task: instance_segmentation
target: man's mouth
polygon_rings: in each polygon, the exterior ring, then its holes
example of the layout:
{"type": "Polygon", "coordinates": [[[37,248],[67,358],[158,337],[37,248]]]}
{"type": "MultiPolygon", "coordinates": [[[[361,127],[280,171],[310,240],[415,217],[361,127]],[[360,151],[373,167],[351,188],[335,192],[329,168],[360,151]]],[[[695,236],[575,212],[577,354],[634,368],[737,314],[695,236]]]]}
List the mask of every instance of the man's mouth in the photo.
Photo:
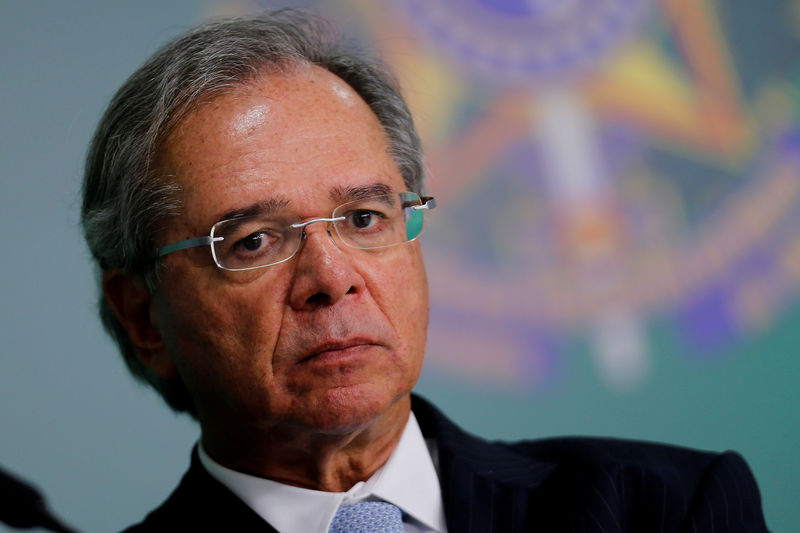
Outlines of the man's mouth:
{"type": "Polygon", "coordinates": [[[331,341],[320,344],[309,350],[305,356],[298,361],[298,364],[306,363],[312,361],[320,363],[327,362],[333,363],[340,362],[356,357],[373,347],[377,346],[375,342],[368,339],[356,338],[343,341],[331,341]]]}

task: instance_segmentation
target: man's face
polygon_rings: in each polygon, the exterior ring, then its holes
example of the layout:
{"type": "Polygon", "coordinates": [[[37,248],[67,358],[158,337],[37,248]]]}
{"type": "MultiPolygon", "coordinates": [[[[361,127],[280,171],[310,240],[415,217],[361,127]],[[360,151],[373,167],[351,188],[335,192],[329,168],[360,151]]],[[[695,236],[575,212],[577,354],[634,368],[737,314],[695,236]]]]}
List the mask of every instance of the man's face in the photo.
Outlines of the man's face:
{"type": "MultiPolygon", "coordinates": [[[[164,275],[154,301],[152,316],[164,340],[166,350],[195,400],[204,431],[248,427],[257,431],[287,427],[335,433],[357,428],[388,412],[407,395],[419,376],[424,353],[428,313],[428,289],[419,243],[415,242],[376,251],[359,250],[336,244],[326,231],[325,222],[308,226],[307,237],[297,255],[285,263],[253,271],[229,272],[216,268],[207,247],[186,250],[166,256],[164,275]]],[[[349,201],[359,188],[388,188],[395,193],[406,190],[400,174],[388,152],[386,136],[376,117],[358,95],[340,79],[319,67],[301,66],[294,71],[257,80],[211,100],[192,112],[168,137],[159,162],[182,188],[183,212],[159,238],[159,245],[207,234],[211,226],[233,211],[272,206],[306,220],[329,216],[337,205],[349,201]]]]}

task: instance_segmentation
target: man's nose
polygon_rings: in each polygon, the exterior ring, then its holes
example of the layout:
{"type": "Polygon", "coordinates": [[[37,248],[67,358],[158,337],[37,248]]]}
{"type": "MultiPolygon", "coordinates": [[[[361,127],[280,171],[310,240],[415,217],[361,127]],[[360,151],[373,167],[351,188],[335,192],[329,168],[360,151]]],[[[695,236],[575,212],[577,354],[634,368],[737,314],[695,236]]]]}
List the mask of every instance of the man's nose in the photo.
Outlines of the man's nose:
{"type": "Polygon", "coordinates": [[[341,243],[334,242],[332,219],[316,219],[303,224],[304,237],[297,255],[294,276],[289,297],[291,306],[298,310],[310,310],[323,306],[333,305],[346,295],[356,293],[364,288],[364,280],[353,266],[351,257],[340,249],[341,243]]]}

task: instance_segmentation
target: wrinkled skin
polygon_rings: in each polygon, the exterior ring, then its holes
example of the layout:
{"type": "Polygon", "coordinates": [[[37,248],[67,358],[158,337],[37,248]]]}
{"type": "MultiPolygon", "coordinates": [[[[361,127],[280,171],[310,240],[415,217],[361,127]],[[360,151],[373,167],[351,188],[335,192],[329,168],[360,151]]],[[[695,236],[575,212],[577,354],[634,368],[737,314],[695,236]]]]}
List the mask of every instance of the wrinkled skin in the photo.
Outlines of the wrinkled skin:
{"type": "MultiPolygon", "coordinates": [[[[134,338],[144,363],[164,377],[179,373],[196,402],[204,447],[218,461],[236,469],[303,486],[344,491],[354,482],[367,477],[385,461],[403,430],[410,408],[409,392],[418,379],[424,354],[428,312],[428,286],[418,241],[378,251],[365,251],[346,247],[326,232],[325,223],[314,223],[297,255],[283,264],[247,272],[225,272],[214,265],[208,246],[166,255],[160,288],[150,299],[121,274],[107,274],[106,293],[134,338]]],[[[406,190],[399,172],[388,151],[385,133],[369,107],[340,79],[319,67],[302,65],[289,72],[262,77],[203,104],[184,119],[166,140],[158,162],[182,188],[183,209],[159,238],[160,245],[207,234],[211,226],[231,211],[269,202],[306,220],[327,216],[360,188],[406,190]]]]}

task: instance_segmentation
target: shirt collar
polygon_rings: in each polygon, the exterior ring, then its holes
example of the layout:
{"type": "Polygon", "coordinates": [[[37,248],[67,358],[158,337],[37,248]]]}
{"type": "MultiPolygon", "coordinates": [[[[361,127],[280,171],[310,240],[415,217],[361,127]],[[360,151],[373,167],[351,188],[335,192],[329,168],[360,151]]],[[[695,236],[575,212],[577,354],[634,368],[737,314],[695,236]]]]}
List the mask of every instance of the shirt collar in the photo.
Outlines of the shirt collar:
{"type": "Polygon", "coordinates": [[[223,466],[211,459],[203,449],[202,444],[198,445],[198,453],[201,463],[210,475],[229,489],[281,533],[307,533],[311,531],[327,532],[334,515],[340,505],[354,503],[368,498],[385,500],[401,508],[404,512],[431,529],[438,532],[446,531],[443,505],[437,473],[432,458],[415,417],[412,411],[399,441],[386,463],[366,481],[357,483],[348,492],[325,492],[296,487],[235,471],[223,466]]]}

